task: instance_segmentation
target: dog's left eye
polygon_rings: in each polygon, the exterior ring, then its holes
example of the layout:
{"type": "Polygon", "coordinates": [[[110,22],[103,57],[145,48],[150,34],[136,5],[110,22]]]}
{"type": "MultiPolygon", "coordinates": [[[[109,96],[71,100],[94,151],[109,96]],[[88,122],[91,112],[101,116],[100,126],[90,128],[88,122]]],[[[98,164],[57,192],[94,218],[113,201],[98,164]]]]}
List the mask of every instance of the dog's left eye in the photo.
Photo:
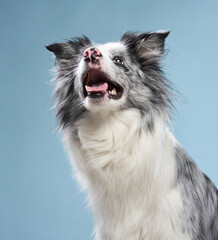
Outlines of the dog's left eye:
{"type": "Polygon", "coordinates": [[[124,65],[124,62],[122,58],[121,57],[117,57],[117,56],[113,58],[113,62],[118,65],[124,65]]]}

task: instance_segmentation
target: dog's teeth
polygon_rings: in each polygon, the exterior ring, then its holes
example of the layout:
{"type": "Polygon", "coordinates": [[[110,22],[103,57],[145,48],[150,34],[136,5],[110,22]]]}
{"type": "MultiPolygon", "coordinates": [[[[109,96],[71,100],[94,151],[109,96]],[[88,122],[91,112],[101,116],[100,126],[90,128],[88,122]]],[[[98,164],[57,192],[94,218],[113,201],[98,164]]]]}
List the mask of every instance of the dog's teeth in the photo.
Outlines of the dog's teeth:
{"type": "Polygon", "coordinates": [[[111,93],[112,95],[116,95],[117,93],[116,89],[114,88],[111,93]]]}
{"type": "Polygon", "coordinates": [[[114,95],[118,94],[117,93],[116,89],[115,88],[112,90],[107,91],[110,93],[108,94],[114,95]]]}
{"type": "Polygon", "coordinates": [[[86,91],[88,91],[88,86],[86,84],[85,87],[86,91]]]}

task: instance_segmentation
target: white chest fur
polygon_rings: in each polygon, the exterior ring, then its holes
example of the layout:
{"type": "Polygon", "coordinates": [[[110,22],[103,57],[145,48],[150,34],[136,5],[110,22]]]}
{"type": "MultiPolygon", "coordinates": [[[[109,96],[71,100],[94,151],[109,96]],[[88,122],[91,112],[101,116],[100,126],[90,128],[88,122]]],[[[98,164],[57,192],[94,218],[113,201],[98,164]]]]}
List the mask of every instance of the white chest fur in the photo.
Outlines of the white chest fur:
{"type": "Polygon", "coordinates": [[[96,240],[187,240],[188,236],[182,234],[180,220],[180,215],[182,207],[179,191],[173,185],[175,174],[175,164],[173,148],[175,141],[162,122],[157,119],[152,133],[142,128],[143,124],[140,112],[136,110],[128,110],[114,113],[107,116],[100,116],[97,118],[93,115],[78,121],[78,138],[76,139],[68,135],[65,139],[65,141],[77,170],[77,175],[80,182],[88,191],[90,203],[94,213],[96,224],[96,240]]]}

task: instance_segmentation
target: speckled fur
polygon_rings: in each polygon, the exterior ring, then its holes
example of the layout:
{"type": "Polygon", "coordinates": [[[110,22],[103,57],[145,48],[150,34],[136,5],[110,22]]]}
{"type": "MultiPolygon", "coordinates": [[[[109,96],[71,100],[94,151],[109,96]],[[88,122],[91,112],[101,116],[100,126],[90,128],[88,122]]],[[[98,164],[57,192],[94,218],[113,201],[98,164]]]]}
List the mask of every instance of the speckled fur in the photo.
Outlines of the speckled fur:
{"type": "Polygon", "coordinates": [[[57,43],[49,45],[47,49],[53,52],[56,58],[56,87],[54,93],[56,114],[59,121],[59,125],[63,135],[63,139],[76,170],[76,176],[82,187],[87,191],[89,200],[95,219],[95,240],[218,240],[218,193],[216,188],[210,180],[196,165],[175,139],[167,127],[170,120],[171,101],[172,97],[170,84],[165,77],[161,69],[161,59],[164,53],[164,42],[169,32],[156,32],[154,33],[125,33],[118,43],[97,44],[91,43],[87,37],[77,38],[64,43],[57,43]],[[106,74],[108,78],[122,86],[124,90],[122,98],[118,100],[104,100],[97,103],[84,96],[83,89],[83,82],[85,74],[89,71],[87,63],[83,60],[83,51],[89,47],[95,47],[102,53],[100,70],[106,74]],[[112,61],[116,55],[123,60],[123,65],[117,65],[112,61]]]}

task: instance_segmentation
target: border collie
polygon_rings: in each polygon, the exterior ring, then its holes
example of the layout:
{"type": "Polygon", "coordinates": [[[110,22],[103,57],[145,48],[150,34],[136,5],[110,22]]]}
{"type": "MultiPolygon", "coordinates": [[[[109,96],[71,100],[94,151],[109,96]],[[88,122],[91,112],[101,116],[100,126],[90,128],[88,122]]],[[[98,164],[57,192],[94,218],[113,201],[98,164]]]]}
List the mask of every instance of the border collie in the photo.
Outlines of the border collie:
{"type": "Polygon", "coordinates": [[[52,44],[45,47],[54,54],[56,59],[56,87],[54,93],[56,114],[63,137],[64,144],[67,148],[76,171],[76,176],[83,189],[87,190],[89,202],[92,208],[95,220],[95,240],[218,240],[218,191],[209,178],[202,172],[169,131],[170,116],[173,96],[171,87],[161,68],[161,62],[164,51],[165,40],[169,33],[164,31],[136,33],[128,32],[122,36],[120,41],[103,44],[92,43],[87,37],[75,38],[66,42],[52,44]]]}

